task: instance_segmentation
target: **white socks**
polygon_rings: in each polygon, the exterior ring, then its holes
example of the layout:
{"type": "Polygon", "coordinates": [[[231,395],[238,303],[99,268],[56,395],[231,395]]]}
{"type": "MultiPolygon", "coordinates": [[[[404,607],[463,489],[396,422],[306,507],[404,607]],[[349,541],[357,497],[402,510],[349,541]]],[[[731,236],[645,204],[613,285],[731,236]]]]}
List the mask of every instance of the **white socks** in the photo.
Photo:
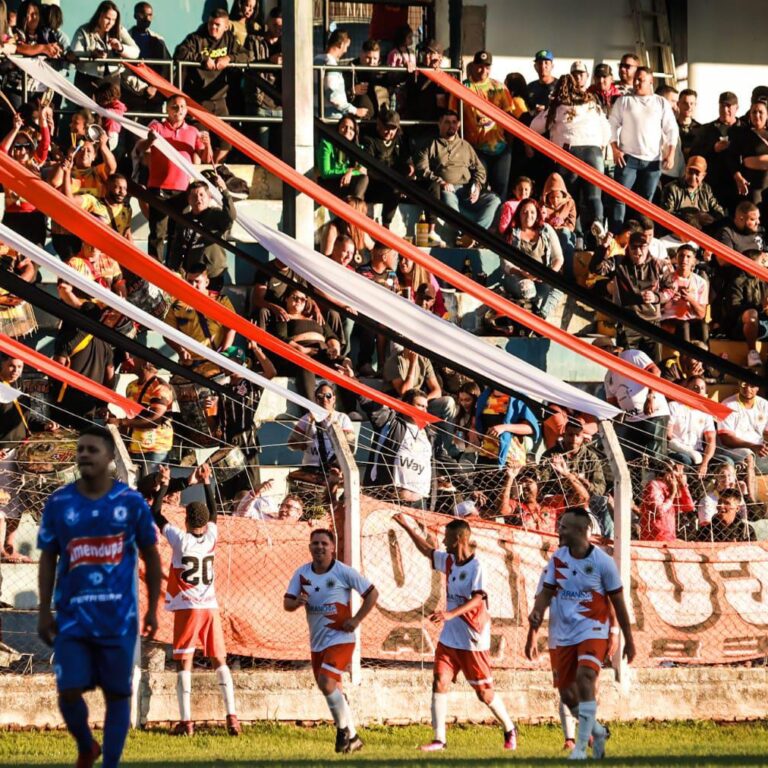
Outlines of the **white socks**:
{"type": "Polygon", "coordinates": [[[192,675],[191,671],[179,670],[177,673],[177,697],[180,715],[180,720],[186,722],[191,720],[191,681],[192,675]]]}
{"type": "Polygon", "coordinates": [[[561,700],[559,706],[559,711],[561,724],[565,740],[575,740],[576,728],[576,719],[569,708],[561,700]]]}
{"type": "Polygon", "coordinates": [[[494,695],[494,697],[488,705],[487,705],[491,711],[504,728],[505,733],[514,730],[514,724],[509,716],[502,698],[498,695],[494,695]]]}
{"type": "Polygon", "coordinates": [[[432,724],[434,731],[434,739],[446,744],[446,728],[447,706],[447,693],[441,693],[433,692],[431,706],[432,724]]]}
{"type": "Polygon", "coordinates": [[[356,732],[350,708],[341,690],[337,687],[331,694],[325,696],[330,711],[336,727],[340,729],[347,728],[348,730],[350,739],[355,737],[356,732]]]}
{"type": "Polygon", "coordinates": [[[592,701],[580,702],[578,707],[579,715],[579,727],[578,734],[577,749],[587,750],[589,737],[595,728],[597,704],[594,700],[592,701]]]}
{"type": "Polygon", "coordinates": [[[236,715],[233,681],[229,667],[225,664],[216,669],[216,674],[218,682],[224,701],[227,715],[236,715]]]}

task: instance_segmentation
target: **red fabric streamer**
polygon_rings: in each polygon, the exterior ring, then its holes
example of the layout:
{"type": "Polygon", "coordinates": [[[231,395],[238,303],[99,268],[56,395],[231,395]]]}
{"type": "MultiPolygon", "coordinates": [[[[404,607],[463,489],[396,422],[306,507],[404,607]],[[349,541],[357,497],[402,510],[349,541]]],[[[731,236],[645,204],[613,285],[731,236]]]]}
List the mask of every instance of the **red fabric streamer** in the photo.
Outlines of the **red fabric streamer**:
{"type": "Polygon", "coordinates": [[[768,268],[760,266],[750,259],[742,255],[655,205],[556,145],[496,106],[474,93],[448,74],[439,70],[421,69],[423,74],[450,93],[498,123],[507,131],[527,144],[606,192],[613,197],[625,203],[676,234],[686,241],[693,241],[705,250],[713,253],[723,260],[768,282],[768,268]]]}
{"type": "Polygon", "coordinates": [[[12,338],[4,334],[0,334],[0,351],[14,358],[19,359],[44,374],[68,385],[104,402],[120,407],[132,418],[137,416],[142,412],[143,408],[140,404],[121,395],[79,373],[73,371],[12,338]]]}
{"type": "Polygon", "coordinates": [[[638,368],[603,350],[539,318],[443,263],[354,209],[349,205],[242,135],[230,125],[206,110],[145,64],[125,61],[125,66],[167,96],[174,94],[184,95],[191,115],[212,132],[223,138],[286,183],[307,195],[337,215],[371,235],[374,239],[387,245],[463,292],[474,296],[503,316],[508,317],[586,358],[664,395],[721,420],[731,412],[729,408],[638,368]]]}
{"type": "Polygon", "coordinates": [[[230,329],[234,330],[293,363],[358,394],[410,417],[420,426],[439,421],[436,417],[417,409],[315,361],[310,357],[294,349],[288,344],[272,336],[193,287],[159,262],[149,257],[134,245],[101,222],[81,209],[78,205],[8,156],[0,153],[0,183],[17,193],[86,242],[95,246],[118,261],[123,266],[230,329]]]}

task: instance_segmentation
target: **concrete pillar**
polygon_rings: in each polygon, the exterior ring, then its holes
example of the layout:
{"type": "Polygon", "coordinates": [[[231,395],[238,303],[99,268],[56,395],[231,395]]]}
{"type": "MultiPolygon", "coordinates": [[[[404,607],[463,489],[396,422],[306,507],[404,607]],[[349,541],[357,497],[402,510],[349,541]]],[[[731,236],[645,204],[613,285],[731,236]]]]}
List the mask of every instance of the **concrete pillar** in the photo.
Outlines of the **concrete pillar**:
{"type": "MultiPolygon", "coordinates": [[[[315,78],[312,68],[313,58],[313,0],[283,0],[283,160],[301,173],[306,175],[314,166],[314,109],[313,90],[315,78]]],[[[283,184],[283,231],[308,247],[314,247],[314,204],[312,199],[283,184]]]]}

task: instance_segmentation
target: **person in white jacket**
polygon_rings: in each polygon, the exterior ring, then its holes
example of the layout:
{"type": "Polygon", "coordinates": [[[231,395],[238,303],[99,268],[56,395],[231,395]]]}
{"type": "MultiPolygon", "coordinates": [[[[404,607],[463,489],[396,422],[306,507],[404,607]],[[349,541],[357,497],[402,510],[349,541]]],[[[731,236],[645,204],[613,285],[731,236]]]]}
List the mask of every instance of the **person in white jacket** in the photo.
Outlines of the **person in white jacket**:
{"type": "MultiPolygon", "coordinates": [[[[530,127],[543,135],[548,131],[550,140],[593,167],[600,173],[604,173],[604,152],[610,137],[610,130],[606,114],[594,94],[587,91],[589,76],[588,70],[582,61],[574,61],[570,69],[570,74],[562,76],[557,83],[550,107],[535,117],[530,127]]],[[[590,229],[595,220],[602,222],[604,214],[601,189],[583,180],[575,173],[564,167],[558,169],[578,207],[580,229],[588,241],[593,238],[590,229]]]]}
{"type": "MultiPolygon", "coordinates": [[[[679,133],[675,116],[668,100],[653,93],[653,74],[647,67],[638,67],[635,76],[635,92],[616,99],[609,119],[611,131],[611,146],[615,164],[614,177],[621,184],[649,200],[653,197],[663,169],[668,170],[672,168],[679,133]]],[[[611,229],[615,234],[619,231],[624,221],[626,205],[615,200],[610,219],[611,229]]]]}
{"type": "Polygon", "coordinates": [[[92,96],[98,83],[105,79],[118,79],[124,68],[118,64],[109,64],[98,60],[119,58],[136,59],[141,55],[139,48],[125,27],[121,25],[120,12],[116,4],[110,0],[102,0],[90,20],[75,31],[70,50],[77,60],[77,71],[74,84],[88,95],[92,96]]]}

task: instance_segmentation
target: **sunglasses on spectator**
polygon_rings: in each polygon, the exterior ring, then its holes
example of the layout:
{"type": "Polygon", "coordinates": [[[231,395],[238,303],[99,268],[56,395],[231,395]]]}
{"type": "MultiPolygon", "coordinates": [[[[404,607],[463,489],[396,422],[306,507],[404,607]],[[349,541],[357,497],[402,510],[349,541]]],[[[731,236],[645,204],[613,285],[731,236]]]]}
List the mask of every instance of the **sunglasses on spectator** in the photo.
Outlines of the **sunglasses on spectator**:
{"type": "Polygon", "coordinates": [[[630,68],[634,65],[631,63],[623,62],[619,64],[619,68],[630,68]]]}
{"type": "Polygon", "coordinates": [[[320,393],[316,395],[316,399],[321,400],[330,400],[334,398],[336,396],[332,393],[320,393]]]}

